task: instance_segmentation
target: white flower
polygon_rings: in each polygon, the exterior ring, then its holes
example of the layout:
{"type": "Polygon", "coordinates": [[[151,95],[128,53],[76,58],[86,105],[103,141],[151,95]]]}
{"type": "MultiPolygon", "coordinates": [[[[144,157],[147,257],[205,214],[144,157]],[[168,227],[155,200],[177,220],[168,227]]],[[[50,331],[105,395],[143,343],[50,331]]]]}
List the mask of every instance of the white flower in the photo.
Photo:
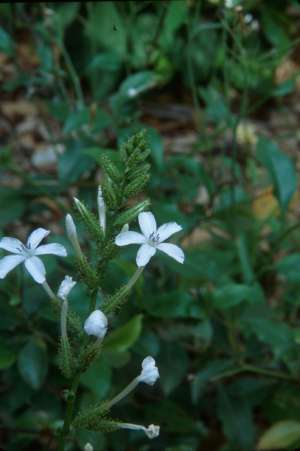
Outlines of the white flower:
{"type": "Polygon", "coordinates": [[[94,448],[89,442],[85,444],[84,451],[93,451],[94,449],[94,448]]]}
{"type": "Polygon", "coordinates": [[[142,370],[140,374],[137,378],[138,382],[143,382],[149,385],[154,385],[154,384],[159,377],[159,372],[157,367],[156,366],[155,361],[151,356],[147,356],[142,362],[142,370]]]}
{"type": "Polygon", "coordinates": [[[76,281],[73,280],[72,277],[68,276],[65,276],[65,277],[61,283],[58,290],[58,297],[59,297],[64,300],[66,299],[72,289],[76,284],[76,281]]]}
{"type": "Polygon", "coordinates": [[[61,244],[53,243],[39,246],[39,243],[51,232],[43,228],[36,228],[30,235],[25,246],[22,242],[15,238],[7,237],[3,237],[0,241],[0,248],[12,253],[13,255],[6,256],[0,259],[0,279],[5,278],[7,274],[19,264],[24,263],[26,269],[37,283],[44,283],[46,279],[46,272],[44,264],[38,256],[43,255],[51,254],[64,257],[67,255],[66,249],[61,244]]]}
{"type": "Polygon", "coordinates": [[[160,432],[160,426],[159,426],[152,424],[147,427],[149,428],[145,428],[144,431],[148,438],[151,439],[158,437],[160,432]]]}
{"type": "Polygon", "coordinates": [[[147,436],[150,440],[151,439],[158,437],[160,432],[160,427],[152,424],[147,427],[140,425],[133,424],[129,423],[117,423],[116,425],[120,428],[122,429],[139,430],[143,431],[147,436]]]}
{"type": "Polygon", "coordinates": [[[115,244],[119,246],[123,246],[131,244],[142,244],[138,251],[136,259],[137,266],[141,267],[145,266],[156,252],[157,249],[165,253],[180,263],[184,263],[184,254],[181,248],[176,245],[163,242],[175,233],[183,229],[176,222],[172,222],[164,224],[157,229],[156,222],[154,216],[151,212],[143,212],[138,215],[138,220],[142,234],[132,231],[122,231],[115,237],[115,244]]]}
{"type": "Polygon", "coordinates": [[[86,320],[84,324],[84,329],[87,335],[91,335],[95,336],[99,338],[103,338],[106,334],[107,332],[108,322],[107,318],[104,313],[100,310],[94,310],[89,316],[86,320]]]}

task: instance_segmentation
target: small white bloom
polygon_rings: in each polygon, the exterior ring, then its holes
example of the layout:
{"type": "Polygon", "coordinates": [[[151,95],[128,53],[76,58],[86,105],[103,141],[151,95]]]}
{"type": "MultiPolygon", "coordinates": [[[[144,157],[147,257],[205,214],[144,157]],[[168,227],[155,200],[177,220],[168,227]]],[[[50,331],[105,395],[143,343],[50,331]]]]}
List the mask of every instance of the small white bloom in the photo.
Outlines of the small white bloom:
{"type": "Polygon", "coordinates": [[[152,424],[147,427],[149,428],[145,428],[144,431],[148,438],[151,439],[158,437],[160,432],[160,426],[159,426],[152,424]]]}
{"type": "Polygon", "coordinates": [[[36,282],[41,284],[45,282],[46,270],[42,260],[37,256],[51,254],[63,257],[67,256],[66,249],[61,244],[53,243],[39,246],[40,242],[51,232],[43,228],[38,228],[29,235],[29,237],[25,246],[19,239],[8,237],[3,237],[0,241],[0,248],[12,253],[13,255],[6,256],[0,259],[0,279],[6,278],[4,277],[19,264],[24,263],[25,268],[36,282]]]}
{"type": "Polygon", "coordinates": [[[147,427],[140,425],[133,424],[129,423],[117,423],[117,426],[122,429],[127,429],[132,430],[143,431],[149,439],[152,439],[158,437],[160,432],[160,427],[152,424],[147,427]]]}
{"type": "Polygon", "coordinates": [[[94,448],[90,443],[86,443],[84,449],[84,451],[94,451],[94,448]]]}
{"type": "Polygon", "coordinates": [[[104,233],[105,233],[106,225],[106,205],[103,197],[101,185],[100,187],[99,185],[98,190],[97,202],[98,206],[98,214],[100,226],[103,232],[104,233]]]}
{"type": "Polygon", "coordinates": [[[143,382],[149,385],[154,385],[154,384],[159,377],[159,372],[157,367],[156,366],[155,361],[151,356],[147,356],[142,362],[142,370],[140,374],[137,378],[139,382],[143,382]]]}
{"type": "Polygon", "coordinates": [[[76,281],[73,280],[72,277],[71,277],[67,275],[63,280],[60,285],[58,291],[58,297],[59,297],[64,300],[68,297],[69,294],[72,289],[76,284],[76,281]]]}
{"type": "Polygon", "coordinates": [[[138,251],[136,259],[137,266],[142,267],[146,265],[155,254],[157,249],[165,253],[180,263],[184,263],[184,254],[182,250],[179,246],[169,243],[163,242],[166,240],[172,235],[183,228],[175,222],[172,222],[164,224],[157,229],[156,222],[154,216],[151,212],[143,212],[138,215],[138,220],[142,234],[132,231],[122,231],[115,237],[115,244],[119,246],[123,246],[131,244],[142,244],[138,251]]]}
{"type": "Polygon", "coordinates": [[[94,310],[89,316],[86,320],[84,324],[84,331],[85,331],[87,335],[91,335],[95,336],[99,338],[103,338],[106,334],[107,332],[108,322],[107,318],[104,313],[100,310],[94,310]]]}

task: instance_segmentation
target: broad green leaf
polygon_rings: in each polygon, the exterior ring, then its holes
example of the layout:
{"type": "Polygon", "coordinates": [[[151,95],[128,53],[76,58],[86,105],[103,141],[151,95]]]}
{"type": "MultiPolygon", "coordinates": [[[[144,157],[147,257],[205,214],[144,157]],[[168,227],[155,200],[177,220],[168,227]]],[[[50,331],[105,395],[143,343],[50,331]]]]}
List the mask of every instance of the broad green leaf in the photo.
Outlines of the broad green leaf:
{"type": "Polygon", "coordinates": [[[158,84],[158,80],[157,76],[154,71],[148,71],[144,71],[135,73],[136,74],[131,75],[123,81],[120,87],[119,91],[122,96],[129,98],[135,98],[140,94],[154,87],[158,84]]]}
{"type": "Polygon", "coordinates": [[[5,208],[2,208],[0,218],[0,227],[2,227],[21,217],[24,212],[26,208],[26,199],[21,191],[16,189],[11,189],[4,187],[0,187],[0,205],[5,205],[5,208]]]}
{"type": "Polygon", "coordinates": [[[111,384],[111,369],[104,358],[100,358],[90,366],[86,372],[82,375],[81,379],[81,383],[86,387],[90,389],[98,398],[102,398],[107,395],[111,384]]]}
{"type": "Polygon", "coordinates": [[[267,430],[263,434],[258,443],[257,450],[261,451],[264,450],[281,449],[285,449],[289,448],[296,442],[300,439],[300,422],[291,420],[284,420],[276,423],[267,430]]]}
{"type": "Polygon", "coordinates": [[[249,285],[231,283],[216,289],[212,294],[213,305],[220,309],[225,309],[233,307],[238,305],[244,302],[248,302],[253,303],[261,301],[261,293],[257,290],[256,286],[247,286],[249,285]]]}
{"type": "Polygon", "coordinates": [[[88,110],[85,108],[78,111],[72,112],[71,112],[67,118],[64,125],[63,132],[67,134],[71,132],[72,131],[80,129],[81,126],[88,123],[89,121],[89,114],[88,110]]]}
{"type": "Polygon", "coordinates": [[[258,142],[256,152],[258,160],[266,167],[273,182],[276,191],[276,195],[280,203],[282,210],[285,211],[291,199],[297,188],[297,180],[295,167],[290,158],[280,150],[277,144],[265,138],[260,138],[258,142]]]}
{"type": "Polygon", "coordinates": [[[1,27],[0,28],[0,51],[10,55],[13,53],[14,47],[14,43],[10,35],[1,27]]]}
{"type": "Polygon", "coordinates": [[[106,2],[103,1],[90,4],[88,17],[87,20],[86,31],[90,38],[92,43],[98,45],[100,44],[119,55],[120,57],[124,57],[126,53],[127,31],[122,17],[119,12],[115,3],[110,1],[106,2]]]}
{"type": "Polygon", "coordinates": [[[7,344],[1,341],[0,344],[0,370],[2,370],[8,368],[14,363],[16,359],[16,355],[15,351],[10,348],[7,344]]]}
{"type": "Polygon", "coordinates": [[[218,393],[218,405],[217,410],[218,416],[222,423],[224,432],[228,438],[233,449],[243,450],[248,451],[253,449],[255,436],[255,432],[251,406],[246,399],[229,396],[226,390],[221,386],[219,386],[218,393]]]}
{"type": "Polygon", "coordinates": [[[25,382],[33,389],[38,390],[43,384],[47,374],[48,368],[48,361],[47,352],[44,344],[35,340],[30,340],[20,352],[18,356],[18,368],[21,375],[25,382]]]}
{"type": "Polygon", "coordinates": [[[107,338],[104,342],[104,350],[111,352],[124,352],[131,348],[131,347],[136,341],[139,337],[141,333],[142,329],[142,323],[143,315],[140,314],[135,316],[127,323],[116,330],[109,334],[107,338]]]}
{"type": "Polygon", "coordinates": [[[174,37],[175,33],[181,26],[185,21],[187,17],[188,11],[188,5],[186,1],[170,0],[167,5],[167,10],[164,21],[163,28],[160,35],[160,41],[163,47],[169,48],[168,47],[174,44],[174,37]]]}
{"type": "Polygon", "coordinates": [[[94,163],[91,158],[84,154],[84,150],[81,148],[80,144],[75,142],[76,141],[71,141],[68,145],[64,153],[59,157],[58,164],[58,168],[59,178],[62,182],[67,183],[72,183],[76,181],[80,178],[82,174],[88,171],[94,167],[94,163]]]}
{"type": "Polygon", "coordinates": [[[160,383],[164,392],[167,396],[178,386],[183,379],[185,377],[188,365],[188,358],[186,353],[182,346],[177,343],[165,343],[162,347],[158,359],[158,363],[160,374],[160,383]]]}
{"type": "Polygon", "coordinates": [[[166,293],[145,297],[143,301],[143,306],[152,316],[164,318],[181,318],[188,317],[199,318],[203,317],[203,310],[201,306],[190,294],[185,291],[178,291],[174,290],[166,293]]]}

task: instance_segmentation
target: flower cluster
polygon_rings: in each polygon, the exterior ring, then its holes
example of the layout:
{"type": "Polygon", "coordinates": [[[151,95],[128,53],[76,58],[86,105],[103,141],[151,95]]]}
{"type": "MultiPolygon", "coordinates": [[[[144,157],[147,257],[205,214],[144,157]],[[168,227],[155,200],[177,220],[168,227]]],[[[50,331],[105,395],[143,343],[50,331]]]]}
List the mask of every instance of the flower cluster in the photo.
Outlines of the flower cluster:
{"type": "MultiPolygon", "coordinates": [[[[57,307],[59,306],[61,314],[61,337],[64,366],[62,371],[66,377],[70,377],[76,370],[72,361],[72,348],[68,336],[68,322],[72,320],[68,312],[68,296],[76,284],[72,277],[66,275],[59,287],[56,295],[49,286],[46,279],[46,270],[40,256],[50,254],[63,257],[67,257],[67,251],[61,244],[55,243],[40,245],[41,241],[49,235],[49,231],[40,227],[33,231],[29,236],[26,245],[16,238],[4,237],[0,240],[0,248],[11,254],[0,258],[0,278],[2,279],[19,264],[24,264],[25,268],[35,282],[40,283],[57,307]]],[[[161,251],[180,263],[184,263],[184,254],[181,248],[174,244],[165,241],[183,228],[175,222],[170,222],[157,227],[154,215],[150,212],[144,212],[137,215],[141,233],[130,231],[128,224],[124,225],[120,232],[115,238],[115,245],[120,246],[139,243],[140,247],[137,253],[136,261],[138,268],[128,283],[124,292],[128,292],[134,284],[144,268],[157,251],[161,251]]],[[[101,349],[101,344],[108,330],[108,319],[105,313],[96,307],[96,301],[90,305],[95,307],[84,322],[83,329],[88,336],[96,337],[96,340],[89,339],[87,358],[84,362],[88,362],[94,351],[101,349]]],[[[106,403],[108,409],[125,397],[141,382],[153,386],[159,377],[159,371],[153,356],[147,356],[142,362],[140,374],[136,377],[116,396],[106,403]]],[[[66,231],[78,260],[84,266],[87,261],[82,252],[73,218],[69,213],[66,217],[66,231]]],[[[123,429],[140,430],[144,432],[148,438],[152,439],[158,436],[160,427],[152,424],[147,427],[129,423],[120,423],[112,420],[114,427],[123,429]]],[[[106,206],[101,187],[99,187],[97,200],[99,225],[101,230],[101,237],[105,237],[106,231],[106,206]]],[[[87,209],[78,199],[74,199],[75,205],[82,217],[92,220],[87,209]]],[[[93,449],[92,445],[87,442],[85,449],[93,449]]]]}

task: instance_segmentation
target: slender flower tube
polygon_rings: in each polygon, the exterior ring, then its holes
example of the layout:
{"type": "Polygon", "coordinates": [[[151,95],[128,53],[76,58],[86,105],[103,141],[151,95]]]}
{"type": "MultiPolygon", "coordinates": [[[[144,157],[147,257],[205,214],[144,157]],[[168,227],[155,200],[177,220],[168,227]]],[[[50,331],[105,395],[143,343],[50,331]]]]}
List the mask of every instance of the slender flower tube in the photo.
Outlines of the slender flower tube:
{"type": "Polygon", "coordinates": [[[129,423],[116,423],[116,424],[120,429],[139,430],[143,431],[149,439],[153,439],[159,436],[160,430],[160,426],[154,425],[152,424],[147,427],[140,425],[133,424],[129,423]]]}
{"type": "Polygon", "coordinates": [[[150,356],[147,356],[142,362],[142,370],[139,376],[135,378],[117,395],[110,401],[108,403],[109,408],[110,408],[121,400],[125,397],[136,388],[137,385],[141,382],[145,383],[149,385],[153,385],[159,377],[159,373],[158,369],[155,364],[155,360],[150,356]]]}
{"type": "Polygon", "coordinates": [[[101,185],[98,188],[98,194],[97,198],[98,210],[99,223],[102,230],[105,235],[106,225],[106,205],[103,197],[101,185]]]}
{"type": "Polygon", "coordinates": [[[162,251],[180,263],[184,263],[184,254],[182,250],[179,246],[169,243],[165,243],[165,240],[175,233],[180,231],[183,228],[175,222],[166,223],[157,228],[155,217],[151,212],[141,212],[138,216],[139,225],[142,233],[138,233],[133,231],[126,231],[122,230],[115,238],[115,244],[119,246],[125,246],[131,244],[141,244],[137,254],[136,261],[138,267],[144,267],[155,254],[157,250],[162,251]]]}
{"type": "Polygon", "coordinates": [[[103,339],[107,332],[108,324],[108,322],[107,318],[104,313],[100,310],[94,310],[88,317],[85,322],[84,325],[84,330],[88,336],[89,335],[95,336],[99,339],[103,339]]]}
{"type": "Polygon", "coordinates": [[[38,228],[29,235],[26,245],[17,239],[9,237],[3,237],[0,241],[0,248],[12,253],[12,255],[4,256],[0,261],[0,279],[5,278],[8,273],[21,263],[24,263],[25,268],[31,276],[37,283],[42,284],[46,281],[46,270],[42,261],[38,256],[50,254],[63,257],[67,256],[67,250],[60,244],[54,243],[43,245],[38,245],[51,232],[43,228],[38,228]]]}
{"type": "Polygon", "coordinates": [[[66,216],[65,223],[67,234],[70,241],[78,258],[82,259],[83,254],[79,243],[77,231],[74,221],[71,215],[67,214],[66,216]]]}

